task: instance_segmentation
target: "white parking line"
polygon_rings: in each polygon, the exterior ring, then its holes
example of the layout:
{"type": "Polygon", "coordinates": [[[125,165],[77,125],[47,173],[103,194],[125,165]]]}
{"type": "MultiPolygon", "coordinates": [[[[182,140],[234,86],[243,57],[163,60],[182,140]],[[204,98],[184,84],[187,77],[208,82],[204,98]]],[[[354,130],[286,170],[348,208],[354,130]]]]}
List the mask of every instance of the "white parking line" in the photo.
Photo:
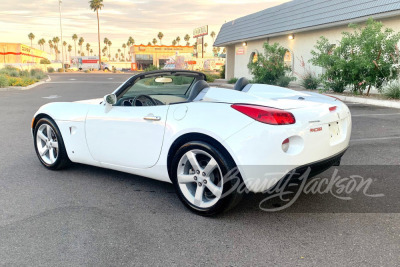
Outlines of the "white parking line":
{"type": "Polygon", "coordinates": [[[386,140],[391,140],[400,139],[400,137],[383,137],[379,138],[373,138],[357,139],[353,139],[349,141],[351,142],[356,142],[371,141],[386,140]]]}
{"type": "Polygon", "coordinates": [[[352,117],[357,117],[372,116],[387,116],[400,115],[400,113],[389,113],[387,114],[364,114],[352,115],[352,117]]]}

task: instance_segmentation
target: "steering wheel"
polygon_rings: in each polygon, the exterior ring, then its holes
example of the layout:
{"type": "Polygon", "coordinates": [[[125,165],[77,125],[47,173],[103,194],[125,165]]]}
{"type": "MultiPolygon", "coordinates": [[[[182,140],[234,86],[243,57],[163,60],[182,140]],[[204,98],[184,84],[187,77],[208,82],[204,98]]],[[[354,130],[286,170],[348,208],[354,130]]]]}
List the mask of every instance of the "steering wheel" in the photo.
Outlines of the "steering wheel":
{"type": "Polygon", "coordinates": [[[138,95],[131,101],[133,102],[132,105],[135,106],[156,106],[157,104],[157,103],[153,98],[148,95],[138,95]],[[146,100],[147,98],[147,102],[146,100]]]}

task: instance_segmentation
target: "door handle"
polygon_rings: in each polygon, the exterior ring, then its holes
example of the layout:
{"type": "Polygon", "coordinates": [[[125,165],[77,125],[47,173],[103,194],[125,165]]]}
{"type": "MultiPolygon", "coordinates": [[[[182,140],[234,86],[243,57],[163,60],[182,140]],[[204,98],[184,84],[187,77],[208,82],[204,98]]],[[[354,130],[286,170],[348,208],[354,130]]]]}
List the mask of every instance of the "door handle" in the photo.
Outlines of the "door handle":
{"type": "Polygon", "coordinates": [[[159,116],[147,116],[143,118],[144,120],[155,121],[160,121],[161,119],[161,117],[159,116]]]}

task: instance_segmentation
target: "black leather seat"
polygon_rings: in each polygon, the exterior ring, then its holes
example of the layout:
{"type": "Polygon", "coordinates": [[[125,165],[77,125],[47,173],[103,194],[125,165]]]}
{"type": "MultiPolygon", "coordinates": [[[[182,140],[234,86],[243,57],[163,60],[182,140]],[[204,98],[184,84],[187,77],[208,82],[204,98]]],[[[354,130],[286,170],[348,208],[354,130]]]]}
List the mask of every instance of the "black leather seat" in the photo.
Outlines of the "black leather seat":
{"type": "Polygon", "coordinates": [[[234,86],[234,90],[241,91],[243,90],[245,86],[249,84],[249,81],[244,77],[238,79],[234,86]]]}
{"type": "Polygon", "coordinates": [[[187,100],[189,102],[193,101],[202,90],[209,87],[209,86],[207,82],[203,80],[198,80],[193,86],[189,94],[189,96],[187,100]]]}

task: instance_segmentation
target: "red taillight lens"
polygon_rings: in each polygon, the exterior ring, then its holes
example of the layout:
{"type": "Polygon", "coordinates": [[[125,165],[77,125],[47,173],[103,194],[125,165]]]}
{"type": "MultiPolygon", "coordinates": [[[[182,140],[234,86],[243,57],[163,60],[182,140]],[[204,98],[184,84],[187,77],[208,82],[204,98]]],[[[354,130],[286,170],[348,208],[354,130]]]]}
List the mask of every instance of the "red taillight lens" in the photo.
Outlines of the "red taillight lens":
{"type": "Polygon", "coordinates": [[[336,111],[337,107],[338,106],[332,106],[334,107],[330,107],[329,110],[331,112],[336,111]]]}
{"type": "Polygon", "coordinates": [[[268,107],[252,105],[238,104],[234,104],[230,106],[240,112],[260,122],[273,125],[283,125],[294,124],[296,121],[292,113],[286,111],[268,107]]]}

